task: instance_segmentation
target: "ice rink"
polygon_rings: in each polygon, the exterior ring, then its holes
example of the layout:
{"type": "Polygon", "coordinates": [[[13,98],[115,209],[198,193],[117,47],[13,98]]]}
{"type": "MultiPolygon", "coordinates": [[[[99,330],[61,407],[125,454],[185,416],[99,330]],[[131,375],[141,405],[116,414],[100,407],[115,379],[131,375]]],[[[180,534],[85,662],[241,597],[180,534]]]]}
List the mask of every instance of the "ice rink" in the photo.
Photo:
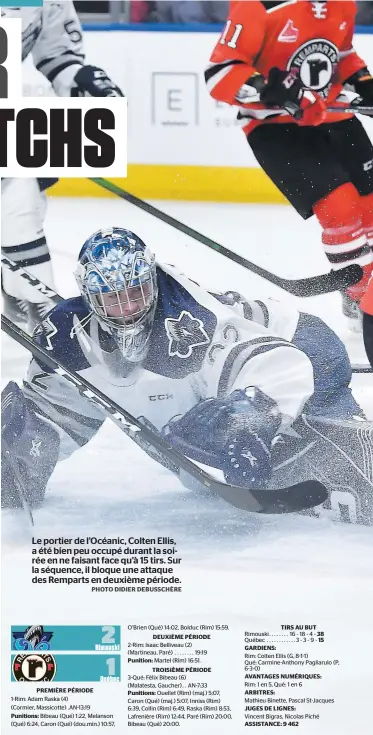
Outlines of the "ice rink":
{"type": "MultiPolygon", "coordinates": [[[[371,592],[373,577],[373,545],[371,528],[334,524],[327,516],[317,520],[301,516],[261,517],[238,512],[207,492],[196,494],[184,490],[173,476],[153,462],[111,423],[107,422],[92,441],[71,458],[59,464],[50,481],[45,505],[34,513],[36,527],[31,531],[22,511],[3,513],[3,541],[5,545],[5,573],[16,574],[18,587],[25,590],[29,585],[28,541],[31,533],[55,535],[120,534],[148,536],[160,533],[176,538],[184,559],[183,575],[186,595],[167,595],[167,614],[213,618],[241,623],[249,617],[251,625],[265,626],[281,622],[312,622],[330,629],[336,642],[344,637],[351,621],[355,632],[340,645],[340,656],[350,663],[339,673],[335,670],[332,689],[336,687],[342,702],[337,724],[332,715],[324,721],[328,735],[349,735],[353,731],[367,734],[369,686],[361,655],[355,660],[371,625],[371,592]],[[359,692],[353,716],[346,697],[353,687],[359,692]]],[[[82,242],[97,228],[114,225],[134,230],[156,253],[159,260],[174,263],[189,276],[206,286],[239,291],[251,298],[272,297],[294,302],[296,308],[319,315],[333,327],[345,341],[354,363],[366,363],[361,338],[350,334],[341,314],[338,293],[300,301],[124,201],[113,199],[50,199],[46,230],[54,264],[57,289],[65,298],[78,293],[72,272],[82,242]]],[[[286,278],[304,277],[324,272],[328,267],[321,250],[319,226],[315,221],[302,222],[289,207],[281,206],[155,202],[155,205],[249,259],[286,278]]],[[[22,380],[29,357],[6,336],[2,341],[2,385],[10,379],[22,380]]],[[[74,606],[63,612],[63,591],[56,590],[53,621],[79,621],[86,591],[74,589],[74,606]]],[[[354,392],[369,417],[373,418],[373,375],[362,375],[354,377],[354,392]]],[[[144,605],[146,595],[135,595],[125,603],[132,618],[149,617],[150,600],[144,605]]],[[[108,607],[108,595],[95,597],[91,614],[93,624],[108,607]]],[[[151,595],[152,618],[165,615],[165,595],[151,595]]],[[[37,600],[28,596],[28,617],[37,619],[37,600]]],[[[322,696],[328,696],[329,684],[325,680],[322,696]]],[[[301,731],[313,732],[312,722],[301,731]]],[[[88,622],[86,602],[83,622],[88,622]]],[[[8,619],[14,603],[9,602],[8,619]]]]}
{"type": "MultiPolygon", "coordinates": [[[[158,259],[174,264],[193,279],[212,289],[240,291],[249,298],[264,298],[268,296],[293,302],[296,308],[316,314],[329,323],[346,343],[353,363],[367,364],[361,336],[350,332],[340,309],[340,297],[337,293],[309,299],[299,299],[288,294],[219,254],[123,200],[116,199],[64,199],[50,197],[46,224],[46,232],[53,259],[57,291],[65,297],[77,295],[78,291],[73,274],[79,249],[86,238],[97,229],[111,225],[122,226],[134,231],[154,250],[158,259]]],[[[136,523],[139,516],[148,510],[147,494],[153,513],[155,495],[161,494],[156,503],[158,510],[169,501],[166,490],[169,485],[178,496],[181,492],[176,480],[152,462],[111,424],[107,421],[103,428],[89,445],[58,466],[51,481],[45,509],[35,512],[39,523],[47,520],[49,504],[69,511],[71,524],[81,527],[81,523],[104,522],[123,513],[127,521],[136,523]],[[72,478],[79,476],[79,484],[71,483],[72,478]],[[105,485],[105,503],[100,502],[105,485]],[[151,488],[148,471],[152,478],[151,488]]],[[[327,266],[319,240],[319,226],[314,219],[304,222],[286,205],[249,205],[170,202],[154,202],[158,207],[196,229],[277,274],[289,278],[304,277],[324,272],[327,266]]],[[[199,519],[193,536],[205,535],[206,525],[215,527],[215,515],[219,515],[222,534],[230,532],[224,524],[228,519],[237,520],[237,515],[219,499],[209,504],[203,523],[203,501],[190,498],[187,505],[176,504],[172,511],[173,521],[182,523],[186,506],[199,519]]],[[[2,385],[9,379],[21,380],[25,375],[29,356],[8,337],[3,335],[2,385]]],[[[353,382],[354,392],[369,417],[373,417],[373,377],[369,375],[356,375],[353,382]]],[[[263,524],[276,527],[279,522],[267,519],[263,524]]],[[[258,527],[251,517],[248,525],[258,527]]],[[[294,519],[282,519],[285,525],[294,519]]],[[[48,524],[57,520],[48,518],[48,524]]]]}

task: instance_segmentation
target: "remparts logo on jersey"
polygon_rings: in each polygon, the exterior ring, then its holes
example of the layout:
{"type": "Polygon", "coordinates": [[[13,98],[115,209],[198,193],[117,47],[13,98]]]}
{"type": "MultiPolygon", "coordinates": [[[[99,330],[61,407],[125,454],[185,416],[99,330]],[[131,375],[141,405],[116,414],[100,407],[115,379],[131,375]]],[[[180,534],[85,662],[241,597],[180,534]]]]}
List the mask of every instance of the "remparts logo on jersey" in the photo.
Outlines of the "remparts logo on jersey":
{"type": "Polygon", "coordinates": [[[323,96],[327,96],[331,83],[339,58],[338,50],[334,44],[324,39],[320,38],[309,41],[301,45],[292,56],[287,66],[289,71],[293,71],[299,75],[305,87],[316,91],[323,96]]]}
{"type": "Polygon", "coordinates": [[[127,109],[125,97],[58,98],[54,97],[22,98],[21,67],[21,20],[13,18],[1,19],[0,36],[0,176],[13,178],[58,177],[127,176],[127,109]]]}

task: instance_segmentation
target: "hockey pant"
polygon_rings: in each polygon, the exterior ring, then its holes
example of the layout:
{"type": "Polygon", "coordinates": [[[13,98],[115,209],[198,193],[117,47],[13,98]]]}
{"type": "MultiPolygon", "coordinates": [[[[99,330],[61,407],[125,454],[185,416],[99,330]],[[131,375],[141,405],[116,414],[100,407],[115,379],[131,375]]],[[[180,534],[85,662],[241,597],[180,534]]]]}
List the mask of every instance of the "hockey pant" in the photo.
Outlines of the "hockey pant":
{"type": "Polygon", "coordinates": [[[292,342],[307,355],[312,364],[314,373],[314,392],[305,405],[304,412],[315,416],[320,415],[326,418],[345,419],[363,415],[362,411],[353,396],[350,386],[352,375],[352,369],[346,348],[338,336],[319,318],[302,312],[292,342]]]}

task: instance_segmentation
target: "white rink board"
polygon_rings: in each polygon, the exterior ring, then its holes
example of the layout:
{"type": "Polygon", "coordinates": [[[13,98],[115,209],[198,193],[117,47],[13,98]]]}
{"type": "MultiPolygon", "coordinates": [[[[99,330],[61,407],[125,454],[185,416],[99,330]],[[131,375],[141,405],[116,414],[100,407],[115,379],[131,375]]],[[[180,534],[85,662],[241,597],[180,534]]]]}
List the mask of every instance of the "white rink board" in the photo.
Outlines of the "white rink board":
{"type": "MultiPolygon", "coordinates": [[[[254,167],[258,166],[235,119],[236,113],[229,106],[216,102],[209,96],[205,86],[203,72],[218,36],[212,33],[133,32],[125,31],[96,31],[84,33],[87,62],[102,66],[128,96],[128,163],[136,164],[254,167]]],[[[24,64],[24,95],[31,96],[49,94],[49,84],[40,73],[34,70],[30,56],[24,64]]],[[[357,34],[355,38],[355,48],[373,70],[373,36],[357,34]]],[[[364,124],[373,138],[373,121],[365,119],[364,124]]]]}

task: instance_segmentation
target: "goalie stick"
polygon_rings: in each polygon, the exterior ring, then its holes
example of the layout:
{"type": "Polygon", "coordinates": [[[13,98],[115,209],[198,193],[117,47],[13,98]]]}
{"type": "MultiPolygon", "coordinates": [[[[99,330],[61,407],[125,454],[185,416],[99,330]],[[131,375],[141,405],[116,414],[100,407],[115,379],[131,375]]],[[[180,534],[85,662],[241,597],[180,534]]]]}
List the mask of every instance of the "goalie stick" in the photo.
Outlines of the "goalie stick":
{"type": "Polygon", "coordinates": [[[261,490],[244,488],[218,481],[188,458],[178,452],[160,435],[142,423],[81,376],[65,367],[62,361],[52,357],[45,348],[38,344],[19,327],[14,324],[6,317],[1,315],[1,327],[6,333],[29,351],[43,364],[74,385],[83,396],[100,407],[104,412],[124,433],[141,446],[143,440],[154,448],[170,462],[198,480],[201,484],[215,492],[227,502],[235,507],[245,511],[274,514],[296,512],[314,507],[324,502],[328,496],[325,486],[319,482],[311,480],[299,483],[289,487],[277,490],[261,490]]]}
{"type": "MultiPolygon", "coordinates": [[[[64,300],[62,297],[41,281],[35,276],[30,273],[19,264],[2,255],[1,259],[2,265],[13,272],[17,272],[20,277],[27,281],[28,284],[35,288],[49,299],[52,303],[57,304],[64,300]]],[[[355,373],[373,373],[372,368],[368,365],[352,364],[352,371],[355,373]]]]}
{"type": "Polygon", "coordinates": [[[227,258],[293,295],[304,298],[323,294],[343,289],[359,281],[362,276],[362,270],[357,263],[325,274],[302,279],[287,279],[279,277],[206,236],[150,204],[103,178],[91,178],[90,180],[144,211],[223,255],[227,258]]]}

